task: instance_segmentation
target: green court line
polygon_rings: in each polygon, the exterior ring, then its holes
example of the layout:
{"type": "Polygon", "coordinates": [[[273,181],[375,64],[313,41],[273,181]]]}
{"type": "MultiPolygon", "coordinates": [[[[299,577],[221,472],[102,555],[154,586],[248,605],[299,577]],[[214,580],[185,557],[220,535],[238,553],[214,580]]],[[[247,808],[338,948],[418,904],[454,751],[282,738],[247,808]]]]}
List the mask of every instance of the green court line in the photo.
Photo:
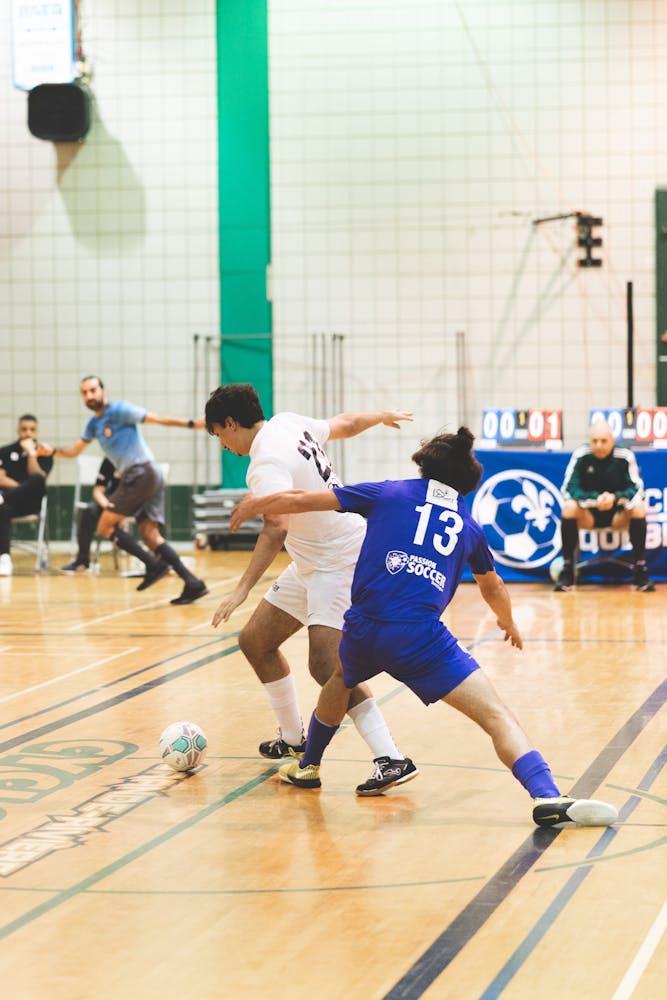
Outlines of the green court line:
{"type": "MultiPolygon", "coordinates": [[[[0,754],[35,739],[51,733],[79,721],[118,705],[125,701],[142,694],[239,650],[238,645],[225,648],[194,662],[145,682],[138,686],[130,689],[87,708],[63,717],[6,740],[0,743],[0,754]]],[[[172,658],[179,658],[188,654],[177,654],[172,658]]],[[[150,668],[143,668],[134,674],[153,668],[153,664],[150,668]]]]}
{"type": "MultiPolygon", "coordinates": [[[[474,875],[447,879],[397,883],[363,884],[344,886],[333,886],[290,888],[209,890],[127,890],[93,889],[82,890],[88,895],[123,896],[144,896],[148,897],[163,896],[183,897],[188,896],[198,897],[213,896],[247,896],[281,894],[324,893],[420,888],[483,881],[487,875],[474,875]]],[[[14,891],[32,893],[59,892],[60,890],[36,887],[23,887],[19,889],[13,889],[9,886],[5,887],[0,886],[0,895],[4,892],[14,891]]]]}
{"type": "Polygon", "coordinates": [[[159,835],[84,879],[64,890],[58,891],[56,895],[0,928],[0,940],[5,939],[31,922],[70,900],[80,893],[85,892],[93,885],[112,875],[133,862],[182,833],[264,782],[275,774],[275,769],[270,769],[201,810],[191,817],[178,823],[168,831],[159,835]]]}

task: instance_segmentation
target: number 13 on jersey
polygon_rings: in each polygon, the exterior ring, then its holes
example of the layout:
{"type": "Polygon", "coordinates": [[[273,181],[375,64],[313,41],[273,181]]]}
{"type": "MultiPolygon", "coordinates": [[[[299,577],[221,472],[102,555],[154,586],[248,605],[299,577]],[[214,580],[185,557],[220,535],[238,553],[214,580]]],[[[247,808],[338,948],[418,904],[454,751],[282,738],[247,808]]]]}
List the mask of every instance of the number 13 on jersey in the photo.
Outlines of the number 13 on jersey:
{"type": "MultiPolygon", "coordinates": [[[[450,555],[457,543],[459,535],[463,527],[463,520],[457,512],[449,509],[440,509],[438,519],[442,524],[442,533],[434,531],[430,540],[433,548],[443,556],[450,555]]],[[[420,515],[413,541],[414,545],[423,545],[434,505],[429,503],[414,508],[420,515]]]]}

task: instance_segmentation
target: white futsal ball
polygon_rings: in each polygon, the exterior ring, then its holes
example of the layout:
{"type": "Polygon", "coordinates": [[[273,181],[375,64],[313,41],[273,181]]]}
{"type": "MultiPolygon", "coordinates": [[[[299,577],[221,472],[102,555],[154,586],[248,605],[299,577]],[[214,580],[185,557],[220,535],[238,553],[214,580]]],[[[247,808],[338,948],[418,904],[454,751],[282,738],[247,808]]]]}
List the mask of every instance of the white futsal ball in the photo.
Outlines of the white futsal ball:
{"type": "Polygon", "coordinates": [[[173,723],[166,727],[160,736],[159,740],[160,750],[163,761],[176,771],[188,771],[193,769],[203,762],[206,755],[208,746],[206,736],[201,728],[195,723],[184,721],[173,723]]]}

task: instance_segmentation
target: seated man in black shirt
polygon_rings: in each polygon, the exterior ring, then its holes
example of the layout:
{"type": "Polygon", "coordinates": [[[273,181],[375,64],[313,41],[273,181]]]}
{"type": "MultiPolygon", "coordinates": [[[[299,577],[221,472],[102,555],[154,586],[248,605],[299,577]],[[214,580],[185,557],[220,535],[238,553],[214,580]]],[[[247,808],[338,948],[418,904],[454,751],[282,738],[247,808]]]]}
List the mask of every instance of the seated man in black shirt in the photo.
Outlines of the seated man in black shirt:
{"type": "Polygon", "coordinates": [[[46,490],[46,478],[52,467],[53,459],[47,456],[37,458],[37,445],[38,423],[34,414],[24,414],[18,421],[18,440],[0,448],[0,576],[10,576],[14,570],[10,554],[11,518],[39,513],[42,498],[46,490]]]}
{"type": "Polygon", "coordinates": [[[599,422],[590,427],[590,444],[574,451],[566,471],[562,492],[564,498],[561,525],[563,565],[554,589],[558,591],[569,591],[575,583],[574,555],[577,548],[579,530],[610,527],[614,530],[629,530],[634,567],[633,583],[637,591],[654,591],[655,586],[648,576],[645,558],[647,527],[642,481],[634,454],[627,448],[615,446],[615,439],[609,423],[599,422]]]}
{"type": "Polygon", "coordinates": [[[90,549],[99,519],[103,510],[113,506],[111,499],[113,492],[120,481],[120,477],[111,461],[105,457],[101,464],[92,491],[92,501],[78,512],[77,519],[77,542],[78,550],[75,559],[60,570],[63,574],[86,573],[90,565],[90,549]]]}

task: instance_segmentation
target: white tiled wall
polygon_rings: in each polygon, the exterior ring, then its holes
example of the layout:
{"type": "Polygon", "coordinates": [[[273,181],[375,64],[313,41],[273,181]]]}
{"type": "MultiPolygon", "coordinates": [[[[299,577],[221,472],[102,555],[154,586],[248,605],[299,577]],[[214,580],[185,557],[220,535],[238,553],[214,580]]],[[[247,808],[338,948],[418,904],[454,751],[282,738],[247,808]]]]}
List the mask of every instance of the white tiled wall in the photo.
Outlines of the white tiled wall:
{"type": "MultiPolygon", "coordinates": [[[[95,105],[91,130],[83,144],[60,146],[34,138],[27,129],[27,94],[11,87],[8,4],[0,5],[0,32],[6,56],[0,64],[0,440],[11,440],[19,413],[35,410],[45,440],[64,445],[78,438],[87,417],[78,397],[78,380],[87,373],[100,373],[114,398],[126,398],[164,415],[195,415],[193,334],[216,334],[219,327],[216,54],[215,0],[140,0],[98,0],[82,3],[83,52],[92,66],[95,105]]],[[[169,462],[171,483],[191,483],[195,440],[206,465],[207,435],[149,426],[144,433],[159,460],[169,462]]],[[[54,482],[73,482],[74,463],[57,461],[54,482]]],[[[218,481],[219,456],[211,456],[211,475],[218,481]]]]}
{"type": "Polygon", "coordinates": [[[303,366],[304,348],[316,335],[343,334],[343,402],[347,409],[400,404],[414,410],[417,423],[407,432],[375,431],[347,446],[345,474],[349,479],[381,477],[410,470],[409,454],[417,438],[466,419],[478,435],[484,406],[562,407],[567,445],[585,438],[589,408],[626,404],[626,282],[633,281],[635,326],[634,403],[655,403],[654,250],[654,187],[667,183],[667,5],[645,0],[269,0],[272,177],[272,236],[276,407],[311,408],[320,400],[322,416],[333,401],[314,362],[303,366]],[[533,220],[578,211],[604,218],[601,270],[576,268],[574,219],[534,226],[533,220]],[[457,354],[457,332],[466,345],[457,354]]]}
{"type": "MultiPolygon", "coordinates": [[[[636,404],[655,402],[653,189],[667,182],[667,7],[648,0],[269,0],[275,407],[329,413],[332,409],[399,405],[415,410],[416,424],[404,433],[376,429],[344,452],[347,479],[401,474],[417,438],[466,420],[478,434],[483,406],[561,406],[568,445],[584,436],[589,407],[626,403],[625,285],[634,282],[636,404]],[[534,219],[577,211],[603,216],[602,270],[577,270],[573,219],[534,227],[534,219]]],[[[105,377],[112,394],[142,403],[156,412],[190,415],[195,397],[193,334],[218,334],[217,170],[215,0],[97,0],[83,4],[83,47],[94,68],[94,126],[70,163],[65,150],[31,137],[26,126],[26,95],[11,88],[9,58],[0,63],[0,435],[9,440],[19,411],[36,409],[45,435],[57,443],[74,440],[86,417],[77,397],[79,376],[95,370],[105,377]]],[[[150,428],[146,433],[160,460],[171,462],[171,482],[190,482],[192,441],[177,430],[150,428]]],[[[54,481],[71,482],[74,469],[59,461],[54,481]]],[[[0,7],[0,37],[9,38],[7,4],[0,7]]],[[[215,479],[218,455],[204,452],[215,479]]]]}

